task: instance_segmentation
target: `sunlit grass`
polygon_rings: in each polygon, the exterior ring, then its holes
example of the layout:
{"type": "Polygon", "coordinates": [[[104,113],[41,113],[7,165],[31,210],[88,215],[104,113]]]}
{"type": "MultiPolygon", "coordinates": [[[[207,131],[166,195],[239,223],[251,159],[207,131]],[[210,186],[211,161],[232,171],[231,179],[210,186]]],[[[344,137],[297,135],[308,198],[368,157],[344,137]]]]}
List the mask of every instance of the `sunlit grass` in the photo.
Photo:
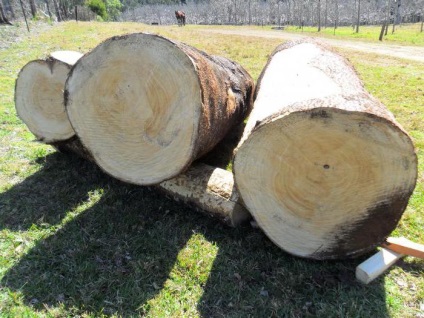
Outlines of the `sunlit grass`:
{"type": "MultiPolygon", "coordinates": [[[[303,29],[293,26],[285,27],[285,30],[293,32],[302,32],[306,34],[311,34],[315,36],[320,36],[343,39],[356,39],[379,42],[378,41],[381,29],[381,26],[360,26],[358,34],[352,26],[343,26],[335,29],[332,26],[322,27],[319,33],[317,27],[304,27],[303,29]]],[[[421,32],[421,26],[419,22],[415,24],[408,24],[396,25],[394,34],[392,33],[393,27],[392,25],[389,26],[388,33],[383,38],[383,42],[404,44],[411,45],[424,45],[424,32],[421,32]]]]}

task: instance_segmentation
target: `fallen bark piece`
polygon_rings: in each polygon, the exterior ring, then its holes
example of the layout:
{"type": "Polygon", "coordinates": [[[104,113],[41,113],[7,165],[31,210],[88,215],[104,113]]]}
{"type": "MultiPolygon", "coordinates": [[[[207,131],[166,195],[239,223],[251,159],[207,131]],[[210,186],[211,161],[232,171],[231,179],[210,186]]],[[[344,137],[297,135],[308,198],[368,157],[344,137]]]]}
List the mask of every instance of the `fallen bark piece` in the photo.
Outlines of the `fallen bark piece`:
{"type": "Polygon", "coordinates": [[[405,255],[400,254],[388,249],[382,248],[379,252],[374,255],[356,267],[356,277],[361,283],[368,284],[372,281],[377,278],[405,255]]]}
{"type": "Polygon", "coordinates": [[[84,146],[90,151],[97,164],[107,173],[123,181],[141,185],[152,185],[174,177],[186,169],[193,161],[213,148],[233,126],[243,121],[250,111],[253,86],[253,80],[243,68],[235,63],[224,58],[210,56],[189,46],[155,35],[138,33],[108,39],[82,58],[74,67],[66,84],[66,106],[71,123],[84,146]]]}
{"type": "Polygon", "coordinates": [[[219,168],[215,168],[204,164],[197,164],[192,166],[185,172],[172,179],[160,183],[157,187],[168,194],[173,198],[177,200],[181,200],[195,208],[195,209],[208,214],[219,219],[228,225],[235,227],[250,219],[251,215],[241,203],[239,196],[234,186],[234,182],[233,173],[219,168]]]}
{"type": "Polygon", "coordinates": [[[18,115],[36,137],[40,141],[48,144],[72,138],[75,134],[65,110],[64,99],[64,89],[66,80],[72,65],[83,55],[77,52],[65,51],[60,52],[53,52],[50,57],[45,60],[38,60],[32,61],[25,65],[21,70],[16,81],[15,92],[15,106],[18,115]]]}
{"type": "Polygon", "coordinates": [[[371,250],[380,245],[396,226],[402,215],[416,184],[417,172],[417,159],[411,139],[386,108],[366,91],[351,65],[343,58],[315,42],[291,42],[278,47],[271,56],[259,79],[255,94],[254,107],[235,155],[234,166],[235,182],[244,203],[268,237],[282,249],[297,256],[316,259],[334,259],[358,256],[371,250]]]}

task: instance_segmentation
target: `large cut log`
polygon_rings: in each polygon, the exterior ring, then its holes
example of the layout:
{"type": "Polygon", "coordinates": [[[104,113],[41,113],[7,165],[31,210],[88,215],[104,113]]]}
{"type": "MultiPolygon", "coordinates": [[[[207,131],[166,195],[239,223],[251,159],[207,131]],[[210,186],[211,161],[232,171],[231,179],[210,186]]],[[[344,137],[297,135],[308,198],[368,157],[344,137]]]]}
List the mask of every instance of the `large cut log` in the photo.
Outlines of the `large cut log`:
{"type": "Polygon", "coordinates": [[[331,259],[353,257],[369,251],[384,241],[396,226],[404,211],[415,186],[417,175],[417,159],[411,139],[386,108],[366,91],[353,68],[345,59],[319,44],[312,42],[291,42],[280,46],[274,51],[261,75],[256,88],[254,106],[235,156],[233,164],[236,186],[244,203],[266,235],[283,250],[298,256],[316,259],[331,259]]]}
{"type": "Polygon", "coordinates": [[[71,123],[84,146],[90,151],[97,164],[107,173],[121,180],[141,185],[156,184],[176,176],[187,168],[193,161],[213,148],[231,128],[243,120],[250,113],[253,82],[247,72],[239,65],[222,57],[210,56],[189,46],[155,35],[138,33],[108,39],[78,61],[70,73],[65,92],[66,106],[71,123]]]}
{"type": "Polygon", "coordinates": [[[18,115],[40,142],[51,144],[72,138],[75,134],[65,110],[64,99],[64,90],[66,79],[71,68],[82,55],[78,52],[66,51],[60,51],[51,53],[51,56],[44,60],[34,60],[25,65],[21,70],[16,81],[15,90],[15,106],[18,115]]]}

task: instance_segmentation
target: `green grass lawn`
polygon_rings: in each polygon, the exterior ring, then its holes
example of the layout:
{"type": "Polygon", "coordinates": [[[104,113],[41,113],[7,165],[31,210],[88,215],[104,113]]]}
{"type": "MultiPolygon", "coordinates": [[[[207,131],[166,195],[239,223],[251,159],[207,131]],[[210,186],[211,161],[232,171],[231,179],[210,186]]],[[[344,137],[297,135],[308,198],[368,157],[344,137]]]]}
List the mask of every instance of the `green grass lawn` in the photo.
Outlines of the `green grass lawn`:
{"type": "MultiPolygon", "coordinates": [[[[56,25],[34,35],[22,33],[21,40],[0,50],[0,317],[99,317],[104,316],[127,317],[315,317],[424,317],[424,261],[407,257],[369,286],[363,286],[355,280],[355,268],[366,256],[353,260],[325,262],[310,261],[290,256],[271,243],[260,231],[247,225],[237,229],[232,229],[169,199],[149,188],[124,184],[104,174],[94,165],[75,157],[58,153],[51,147],[33,142],[34,138],[15,114],[13,97],[15,80],[21,67],[31,60],[44,57],[53,50],[76,50],[85,53],[109,36],[145,30],[185,42],[209,53],[222,55],[237,61],[257,79],[269,55],[280,42],[276,40],[207,34],[203,34],[194,27],[150,26],[133,23],[83,23],[68,22],[56,25]]],[[[419,242],[424,243],[424,64],[350,51],[341,51],[354,65],[369,91],[387,106],[413,138],[419,157],[419,171],[418,184],[407,209],[394,235],[402,235],[419,242]]]]}
{"type": "MultiPolygon", "coordinates": [[[[285,27],[285,31],[294,32],[301,32],[315,36],[319,36],[331,38],[346,39],[356,39],[379,42],[378,41],[381,29],[381,26],[360,26],[358,33],[354,32],[357,30],[349,26],[338,27],[335,31],[334,27],[330,26],[326,28],[322,27],[320,32],[317,31],[317,27],[304,27],[303,30],[293,26],[285,27]]],[[[388,33],[383,38],[383,42],[410,45],[424,45],[424,32],[421,32],[421,26],[420,22],[415,24],[408,24],[396,25],[394,34],[392,33],[393,27],[392,25],[389,26],[388,33]]]]}

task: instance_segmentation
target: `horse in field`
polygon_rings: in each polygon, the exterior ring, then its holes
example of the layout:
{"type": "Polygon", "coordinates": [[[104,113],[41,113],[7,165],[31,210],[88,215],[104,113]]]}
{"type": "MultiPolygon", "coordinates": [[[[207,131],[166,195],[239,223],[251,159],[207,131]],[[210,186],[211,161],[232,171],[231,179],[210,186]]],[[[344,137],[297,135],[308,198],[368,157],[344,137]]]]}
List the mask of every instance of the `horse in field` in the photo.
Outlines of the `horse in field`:
{"type": "Polygon", "coordinates": [[[185,19],[186,17],[184,12],[182,11],[175,11],[175,15],[177,20],[178,25],[181,26],[185,26],[185,19]]]}

